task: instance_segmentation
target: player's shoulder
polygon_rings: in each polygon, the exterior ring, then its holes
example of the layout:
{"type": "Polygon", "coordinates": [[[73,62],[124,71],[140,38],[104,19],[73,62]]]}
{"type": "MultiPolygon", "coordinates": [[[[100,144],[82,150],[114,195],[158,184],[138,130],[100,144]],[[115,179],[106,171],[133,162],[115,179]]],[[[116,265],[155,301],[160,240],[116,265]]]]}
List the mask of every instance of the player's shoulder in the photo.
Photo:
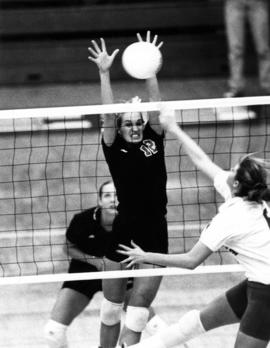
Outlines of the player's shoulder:
{"type": "Polygon", "coordinates": [[[152,125],[151,124],[148,120],[146,124],[145,123],[144,133],[144,137],[149,137],[155,140],[163,141],[165,134],[163,130],[160,131],[162,132],[156,131],[160,128],[152,125]]]}
{"type": "Polygon", "coordinates": [[[226,201],[232,197],[232,194],[231,189],[228,183],[228,177],[230,172],[222,169],[219,169],[214,177],[214,186],[217,191],[224,199],[226,201]]]}
{"type": "Polygon", "coordinates": [[[82,212],[77,213],[74,215],[74,219],[79,220],[85,220],[83,219],[91,220],[95,220],[99,209],[95,205],[95,207],[88,208],[81,211],[82,212]]]}
{"type": "Polygon", "coordinates": [[[121,136],[117,133],[114,138],[109,141],[110,142],[106,141],[105,140],[103,136],[102,141],[102,147],[105,154],[105,157],[107,153],[111,153],[109,154],[111,155],[113,151],[117,151],[118,148],[121,147],[125,146],[125,142],[121,136]]]}

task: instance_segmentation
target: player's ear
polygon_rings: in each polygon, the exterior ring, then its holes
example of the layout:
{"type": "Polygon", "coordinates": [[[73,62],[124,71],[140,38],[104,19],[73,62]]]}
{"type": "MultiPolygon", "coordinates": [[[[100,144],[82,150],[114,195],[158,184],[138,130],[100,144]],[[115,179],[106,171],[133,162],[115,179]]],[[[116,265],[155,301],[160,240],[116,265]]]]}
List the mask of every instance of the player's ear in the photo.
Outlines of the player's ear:
{"type": "Polygon", "coordinates": [[[238,188],[239,186],[239,181],[238,180],[234,180],[233,184],[233,188],[238,188]]]}

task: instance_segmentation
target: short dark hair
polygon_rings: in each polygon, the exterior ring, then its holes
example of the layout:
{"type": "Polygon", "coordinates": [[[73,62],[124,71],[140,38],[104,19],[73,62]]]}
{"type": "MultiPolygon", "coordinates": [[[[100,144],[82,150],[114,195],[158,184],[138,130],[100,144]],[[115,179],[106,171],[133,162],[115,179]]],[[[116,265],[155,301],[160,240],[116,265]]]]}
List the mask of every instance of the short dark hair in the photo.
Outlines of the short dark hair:
{"type": "Polygon", "coordinates": [[[239,166],[236,172],[235,178],[239,183],[239,187],[235,195],[242,197],[246,197],[250,201],[260,202],[263,200],[270,201],[270,191],[267,185],[267,172],[263,164],[264,161],[255,158],[251,158],[249,154],[239,161],[239,166]]]}

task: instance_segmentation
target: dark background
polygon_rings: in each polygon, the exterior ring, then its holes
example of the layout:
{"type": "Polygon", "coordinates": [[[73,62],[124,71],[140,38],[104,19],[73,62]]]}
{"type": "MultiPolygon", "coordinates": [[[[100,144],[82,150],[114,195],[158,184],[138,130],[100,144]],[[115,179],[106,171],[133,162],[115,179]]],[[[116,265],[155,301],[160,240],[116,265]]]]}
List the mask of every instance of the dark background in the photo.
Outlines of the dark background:
{"type": "MultiPolygon", "coordinates": [[[[173,1],[157,0],[153,1],[133,0],[128,1],[118,0],[2,0],[0,6],[0,86],[7,85],[15,85],[53,83],[96,82],[98,78],[96,67],[88,62],[88,47],[92,39],[105,38],[109,52],[119,47],[122,53],[125,47],[136,40],[136,32],[145,33],[149,29],[154,33],[158,34],[160,39],[165,42],[162,51],[165,63],[159,74],[159,78],[190,78],[227,77],[228,73],[227,56],[227,47],[224,24],[223,11],[223,0],[181,0],[173,1]]],[[[255,55],[253,45],[249,45],[251,39],[248,33],[247,49],[246,72],[250,76],[256,73],[255,55]]],[[[121,54],[118,54],[111,77],[115,80],[125,80],[129,78],[121,66],[121,54]]]]}

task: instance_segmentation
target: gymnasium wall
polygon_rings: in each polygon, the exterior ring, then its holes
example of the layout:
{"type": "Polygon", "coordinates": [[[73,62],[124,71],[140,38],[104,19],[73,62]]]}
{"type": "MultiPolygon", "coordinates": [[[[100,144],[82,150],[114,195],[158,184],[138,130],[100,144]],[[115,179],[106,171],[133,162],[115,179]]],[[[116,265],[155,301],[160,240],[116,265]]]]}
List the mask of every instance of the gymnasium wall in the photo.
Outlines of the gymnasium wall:
{"type": "MultiPolygon", "coordinates": [[[[155,1],[139,0],[135,1],[111,0],[1,0],[0,13],[0,85],[39,83],[53,83],[86,82],[97,81],[98,77],[96,67],[88,61],[88,47],[92,39],[105,38],[109,52],[117,48],[123,49],[129,44],[136,40],[136,32],[145,33],[147,29],[151,29],[153,33],[157,33],[165,43],[162,49],[164,64],[159,76],[164,78],[221,76],[227,74],[227,52],[223,16],[223,0],[201,0],[155,1]]],[[[111,76],[116,80],[129,78],[121,67],[121,52],[117,57],[111,76]]]]}

